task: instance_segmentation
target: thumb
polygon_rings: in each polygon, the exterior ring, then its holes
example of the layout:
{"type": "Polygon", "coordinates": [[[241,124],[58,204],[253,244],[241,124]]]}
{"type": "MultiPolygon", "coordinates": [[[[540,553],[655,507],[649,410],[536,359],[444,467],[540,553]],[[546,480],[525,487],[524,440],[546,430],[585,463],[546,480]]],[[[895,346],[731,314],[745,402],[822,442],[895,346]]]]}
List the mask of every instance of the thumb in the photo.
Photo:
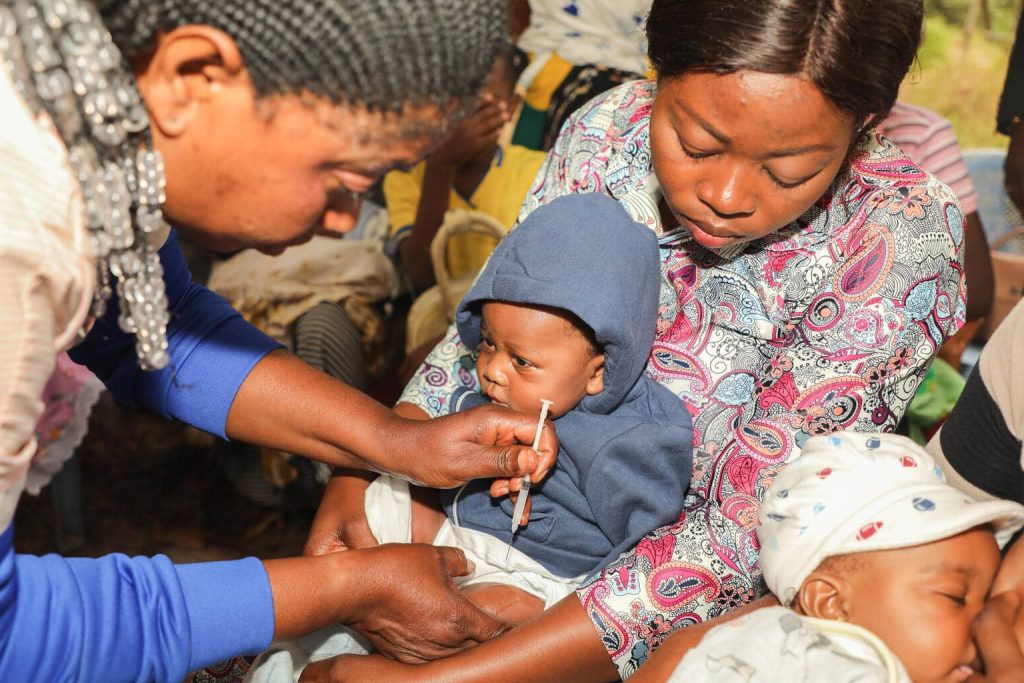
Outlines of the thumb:
{"type": "Polygon", "coordinates": [[[500,447],[492,447],[495,467],[492,475],[498,477],[515,477],[533,473],[539,462],[538,454],[531,447],[520,445],[511,445],[500,447]]]}
{"type": "Polygon", "coordinates": [[[457,548],[446,546],[440,546],[436,548],[440,553],[442,566],[447,576],[451,578],[465,576],[471,573],[475,568],[472,562],[468,560],[463,551],[457,548]]]}
{"type": "Polygon", "coordinates": [[[466,607],[465,611],[466,639],[480,643],[493,639],[510,629],[513,625],[501,621],[472,603],[469,599],[465,599],[466,607]]]}

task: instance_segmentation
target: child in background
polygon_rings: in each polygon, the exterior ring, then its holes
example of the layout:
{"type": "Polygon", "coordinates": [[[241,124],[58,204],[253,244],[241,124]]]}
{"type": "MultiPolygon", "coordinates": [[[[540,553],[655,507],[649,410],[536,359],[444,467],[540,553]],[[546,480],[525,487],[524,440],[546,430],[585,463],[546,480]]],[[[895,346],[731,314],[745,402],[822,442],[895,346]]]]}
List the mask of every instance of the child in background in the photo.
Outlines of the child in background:
{"type": "MultiPolygon", "coordinates": [[[[429,252],[431,242],[444,220],[446,212],[452,209],[476,210],[492,216],[507,228],[512,226],[545,154],[519,146],[500,144],[499,137],[516,106],[515,84],[518,77],[516,48],[509,43],[500,50],[488,79],[484,85],[476,112],[460,124],[440,147],[410,171],[393,171],[385,177],[383,190],[394,242],[406,274],[415,292],[420,293],[435,283],[429,252]]],[[[453,277],[479,270],[495,246],[495,242],[483,235],[470,234],[454,237],[448,248],[448,268],[453,277]]]]}
{"type": "Polygon", "coordinates": [[[911,440],[895,435],[866,435],[849,432],[809,438],[799,458],[774,479],[760,512],[761,565],[767,585],[785,607],[762,609],[711,630],[681,661],[669,681],[764,682],[816,680],[826,675],[831,683],[880,681],[893,682],[966,681],[979,670],[977,649],[971,637],[971,623],[986,601],[1000,562],[1000,548],[1024,522],[1024,506],[1010,501],[977,502],[947,484],[932,458],[911,440]]]}
{"type": "MultiPolygon", "coordinates": [[[[474,602],[512,624],[522,622],[571,593],[588,574],[637,544],[644,535],[678,519],[691,474],[692,432],[690,416],[679,398],[643,374],[655,335],[660,275],[657,240],[653,232],[632,220],[615,200],[596,193],[562,197],[534,211],[504,239],[457,310],[456,323],[466,345],[479,348],[477,371],[481,395],[469,387],[452,398],[459,409],[488,400],[522,411],[540,412],[542,398],[553,401],[550,411],[561,446],[554,469],[531,489],[530,522],[511,535],[513,501],[491,497],[488,481],[474,482],[456,491],[441,491],[442,506],[413,505],[408,482],[383,474],[366,489],[365,510],[371,531],[379,542],[428,542],[462,548],[475,567],[473,574],[456,581],[474,602]]],[[[275,681],[270,673],[302,668],[306,663],[346,652],[366,652],[350,637],[335,631],[323,632],[263,655],[255,681],[275,681]]]]}

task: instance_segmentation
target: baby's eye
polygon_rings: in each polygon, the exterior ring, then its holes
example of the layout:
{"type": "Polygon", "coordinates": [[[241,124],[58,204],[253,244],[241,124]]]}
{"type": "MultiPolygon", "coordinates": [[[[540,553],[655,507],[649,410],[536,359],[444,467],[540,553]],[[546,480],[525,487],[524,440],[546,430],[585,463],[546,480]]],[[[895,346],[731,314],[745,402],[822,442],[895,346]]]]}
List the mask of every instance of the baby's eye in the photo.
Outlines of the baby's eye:
{"type": "Polygon", "coordinates": [[[961,606],[966,606],[966,595],[955,594],[943,593],[942,595],[945,597],[961,606]]]}
{"type": "Polygon", "coordinates": [[[518,367],[522,368],[526,368],[531,367],[532,364],[527,360],[520,357],[514,357],[514,361],[518,367]]]}
{"type": "Polygon", "coordinates": [[[481,337],[481,347],[489,351],[493,350],[494,346],[492,341],[485,337],[481,337]]]}

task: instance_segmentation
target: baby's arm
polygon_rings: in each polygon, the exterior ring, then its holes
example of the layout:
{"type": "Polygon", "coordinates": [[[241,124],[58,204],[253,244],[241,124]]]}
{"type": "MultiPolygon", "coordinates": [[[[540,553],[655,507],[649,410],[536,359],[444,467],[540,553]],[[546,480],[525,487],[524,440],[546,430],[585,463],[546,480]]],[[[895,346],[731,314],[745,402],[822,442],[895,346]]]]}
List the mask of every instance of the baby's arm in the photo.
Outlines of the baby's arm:
{"type": "Polygon", "coordinates": [[[370,530],[366,517],[364,505],[366,489],[377,475],[369,472],[336,468],[332,477],[326,488],[319,508],[310,530],[303,552],[307,556],[321,555],[340,550],[364,548],[379,544],[370,530]]]}

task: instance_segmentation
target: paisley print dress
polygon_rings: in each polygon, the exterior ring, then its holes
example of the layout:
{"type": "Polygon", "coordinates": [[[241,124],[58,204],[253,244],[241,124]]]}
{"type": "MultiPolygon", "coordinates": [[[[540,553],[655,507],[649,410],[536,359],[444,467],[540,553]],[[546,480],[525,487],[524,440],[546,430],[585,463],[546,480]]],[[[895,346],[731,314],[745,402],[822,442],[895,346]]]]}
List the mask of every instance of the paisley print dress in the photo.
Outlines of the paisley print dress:
{"type": "MultiPolygon", "coordinates": [[[[694,418],[693,480],[676,524],[652,531],[639,545],[586,582],[577,593],[623,678],[631,674],[673,630],[719,616],[765,592],[758,565],[757,512],[767,484],[811,436],[840,430],[891,431],[897,424],[938,347],[965,319],[965,296],[962,273],[963,214],[951,190],[913,164],[897,147],[876,134],[863,141],[825,195],[801,218],[773,235],[715,253],[696,244],[677,226],[662,226],[657,207],[660,192],[651,164],[648,130],[656,84],[640,80],[614,89],[577,111],[568,121],[537,178],[520,216],[568,192],[603,192],[619,200],[635,218],[660,234],[663,275],[659,327],[646,372],[678,395],[694,418]]],[[[472,358],[452,330],[428,358],[401,397],[436,416],[447,412],[448,398],[456,386],[475,386],[472,358]]]]}

